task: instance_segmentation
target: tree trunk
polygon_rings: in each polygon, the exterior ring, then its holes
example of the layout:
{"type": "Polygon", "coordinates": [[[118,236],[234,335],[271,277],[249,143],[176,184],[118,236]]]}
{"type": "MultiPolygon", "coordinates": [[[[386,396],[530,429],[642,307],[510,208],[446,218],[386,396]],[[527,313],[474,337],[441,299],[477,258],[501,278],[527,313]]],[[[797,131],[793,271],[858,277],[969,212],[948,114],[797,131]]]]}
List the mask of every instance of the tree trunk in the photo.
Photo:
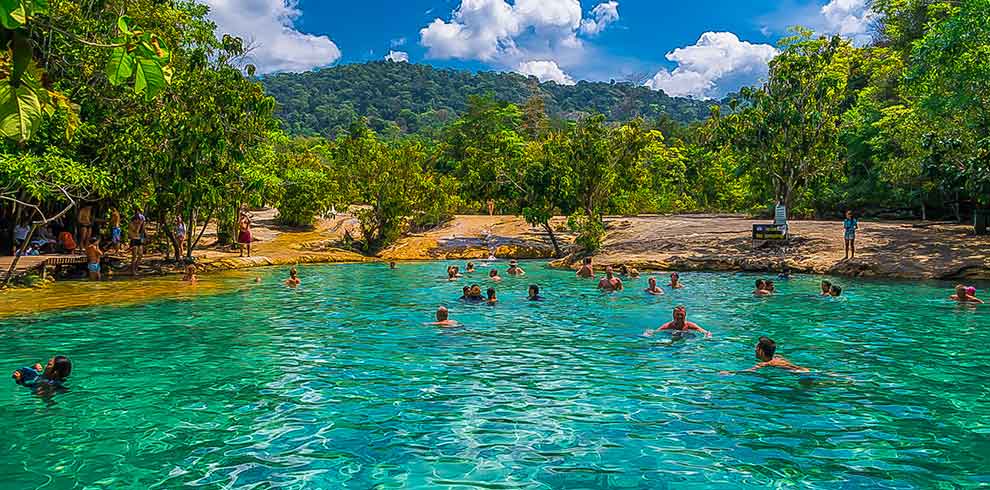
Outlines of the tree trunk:
{"type": "MultiPolygon", "coordinates": [[[[189,231],[190,239],[190,245],[187,252],[189,258],[192,258],[192,252],[193,248],[197,245],[200,240],[205,232],[206,228],[214,215],[214,211],[212,208],[203,224],[200,231],[195,240],[191,240],[192,231],[191,227],[189,231]]],[[[219,222],[218,224],[218,230],[219,228],[219,222]]]]}
{"type": "Polygon", "coordinates": [[[554,257],[559,259],[562,255],[562,252],[559,246],[559,244],[551,225],[549,222],[541,223],[541,224],[548,234],[554,249],[554,257]]]}
{"type": "Polygon", "coordinates": [[[35,232],[39,225],[38,223],[33,223],[30,230],[20,248],[20,250],[17,250],[11,264],[6,273],[3,281],[0,285],[0,289],[6,288],[21,257],[25,252],[31,241],[35,232]]]}

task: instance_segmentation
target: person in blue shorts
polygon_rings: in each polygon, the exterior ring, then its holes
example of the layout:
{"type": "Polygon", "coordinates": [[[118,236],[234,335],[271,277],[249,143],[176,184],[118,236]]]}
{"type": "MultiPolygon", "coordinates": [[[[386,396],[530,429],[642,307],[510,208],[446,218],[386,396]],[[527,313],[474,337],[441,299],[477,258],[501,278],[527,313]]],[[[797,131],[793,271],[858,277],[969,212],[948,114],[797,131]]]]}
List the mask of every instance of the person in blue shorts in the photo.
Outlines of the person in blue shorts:
{"type": "Polygon", "coordinates": [[[845,259],[855,258],[855,245],[856,233],[858,229],[858,220],[853,217],[853,213],[851,210],[847,210],[845,219],[843,223],[844,229],[845,253],[845,259]]]}

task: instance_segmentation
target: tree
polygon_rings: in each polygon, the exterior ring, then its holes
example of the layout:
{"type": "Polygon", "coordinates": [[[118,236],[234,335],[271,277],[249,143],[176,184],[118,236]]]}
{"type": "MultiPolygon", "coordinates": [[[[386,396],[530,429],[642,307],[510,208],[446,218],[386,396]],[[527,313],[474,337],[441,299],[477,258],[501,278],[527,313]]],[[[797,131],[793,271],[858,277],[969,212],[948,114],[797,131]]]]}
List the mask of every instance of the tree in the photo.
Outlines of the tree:
{"type": "Polygon", "coordinates": [[[836,172],[839,149],[837,135],[848,77],[851,46],[839,37],[813,39],[811,31],[799,29],[797,35],[782,41],[783,51],[770,63],[769,80],[760,89],[744,89],[741,94],[741,104],[738,110],[726,116],[720,116],[718,110],[713,116],[721,137],[714,140],[725,143],[734,150],[743,167],[771,186],[776,201],[790,208],[797,191],[814,178],[836,172]]]}

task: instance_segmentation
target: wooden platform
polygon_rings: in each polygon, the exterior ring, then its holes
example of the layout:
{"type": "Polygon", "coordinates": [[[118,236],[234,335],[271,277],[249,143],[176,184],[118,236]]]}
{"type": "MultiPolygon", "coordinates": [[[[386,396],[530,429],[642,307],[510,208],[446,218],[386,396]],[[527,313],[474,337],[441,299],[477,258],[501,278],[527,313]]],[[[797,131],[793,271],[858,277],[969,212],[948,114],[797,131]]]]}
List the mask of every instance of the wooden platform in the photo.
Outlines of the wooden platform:
{"type": "MultiPolygon", "coordinates": [[[[19,275],[32,270],[36,270],[46,266],[54,266],[78,264],[83,264],[87,263],[87,255],[79,254],[72,255],[68,254],[47,254],[49,255],[31,256],[24,256],[20,258],[14,271],[15,276],[19,275]]],[[[14,259],[14,256],[4,256],[0,258],[0,273],[5,273],[9,268],[14,259]]]]}

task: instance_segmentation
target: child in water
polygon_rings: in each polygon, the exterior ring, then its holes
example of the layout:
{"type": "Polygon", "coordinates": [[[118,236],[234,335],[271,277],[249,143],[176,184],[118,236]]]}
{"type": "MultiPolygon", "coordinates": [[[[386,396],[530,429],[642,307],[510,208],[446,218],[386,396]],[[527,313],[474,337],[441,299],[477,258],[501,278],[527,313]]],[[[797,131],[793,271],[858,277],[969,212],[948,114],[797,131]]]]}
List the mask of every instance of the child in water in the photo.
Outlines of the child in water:
{"type": "Polygon", "coordinates": [[[67,357],[59,355],[52,358],[44,369],[44,371],[39,363],[31,367],[20,368],[12,373],[12,377],[18,385],[31,388],[52,387],[62,387],[66,379],[71,374],[72,366],[71,362],[67,357]]]}

